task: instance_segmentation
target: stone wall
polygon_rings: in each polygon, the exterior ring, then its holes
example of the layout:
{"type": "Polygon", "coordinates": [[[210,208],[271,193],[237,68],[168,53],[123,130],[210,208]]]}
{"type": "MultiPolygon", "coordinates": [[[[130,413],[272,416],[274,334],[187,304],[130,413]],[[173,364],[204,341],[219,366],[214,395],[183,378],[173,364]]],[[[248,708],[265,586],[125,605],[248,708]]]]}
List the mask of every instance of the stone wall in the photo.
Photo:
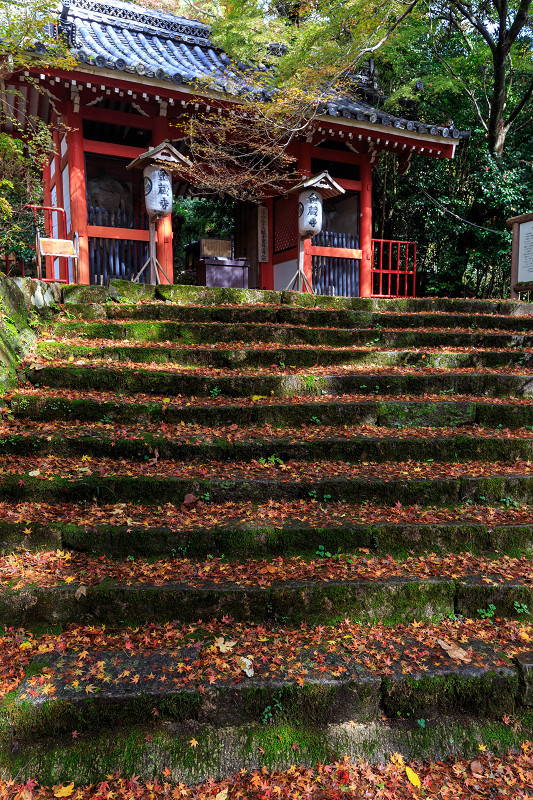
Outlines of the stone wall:
{"type": "Polygon", "coordinates": [[[17,367],[35,339],[34,329],[39,326],[39,318],[35,313],[61,302],[61,287],[57,284],[49,284],[29,278],[8,278],[0,272],[0,393],[15,386],[17,381],[16,374],[17,367]]]}

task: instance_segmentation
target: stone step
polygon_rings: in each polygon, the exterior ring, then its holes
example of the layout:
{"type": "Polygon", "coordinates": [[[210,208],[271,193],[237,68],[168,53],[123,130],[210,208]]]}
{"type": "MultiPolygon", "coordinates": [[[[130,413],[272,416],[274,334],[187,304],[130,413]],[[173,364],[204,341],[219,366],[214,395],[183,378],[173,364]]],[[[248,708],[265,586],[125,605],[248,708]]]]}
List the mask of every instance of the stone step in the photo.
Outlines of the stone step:
{"type": "Polygon", "coordinates": [[[363,424],[402,428],[408,425],[434,426],[438,425],[450,427],[467,424],[479,424],[493,427],[514,428],[533,425],[533,402],[529,398],[496,402],[483,398],[444,400],[442,396],[424,397],[405,400],[384,396],[371,396],[364,399],[361,395],[331,396],[315,398],[295,396],[288,403],[279,398],[243,398],[235,405],[224,398],[217,399],[205,398],[200,403],[198,399],[151,397],[141,395],[134,399],[122,395],[118,397],[114,392],[58,390],[47,392],[40,389],[28,389],[11,394],[7,411],[21,418],[40,420],[70,419],[108,423],[137,422],[182,422],[186,424],[229,425],[237,423],[241,425],[264,424],[282,428],[292,425],[345,425],[363,424]]]}
{"type": "Polygon", "coordinates": [[[289,374],[280,370],[267,372],[255,371],[213,374],[213,369],[206,375],[194,371],[132,367],[109,366],[102,362],[97,366],[73,366],[66,363],[29,368],[26,373],[31,384],[53,388],[68,388],[80,390],[114,390],[118,393],[139,393],[170,395],[245,397],[264,396],[289,397],[294,395],[303,396],[358,394],[416,395],[445,393],[495,397],[533,397],[533,376],[526,373],[509,374],[503,371],[484,371],[480,368],[470,371],[450,371],[434,372],[430,370],[394,371],[390,368],[371,372],[340,370],[337,375],[328,368],[313,368],[313,374],[289,374]]]}
{"type": "Polygon", "coordinates": [[[212,555],[243,558],[297,554],[312,556],[353,552],[362,548],[377,555],[419,553],[431,548],[440,552],[507,553],[513,557],[533,551],[533,508],[515,504],[509,495],[497,500],[495,507],[466,503],[449,510],[445,507],[355,505],[318,500],[268,502],[264,504],[224,502],[218,504],[193,502],[194,509],[173,505],[140,507],[134,503],[92,504],[85,506],[81,520],[79,504],[19,503],[15,508],[0,506],[0,554],[6,555],[21,547],[25,549],[65,549],[119,558],[135,557],[175,557],[204,558],[212,555]]]}
{"type": "Polygon", "coordinates": [[[6,782],[16,775],[16,782],[8,785],[10,792],[22,794],[27,780],[38,781],[41,787],[69,787],[74,775],[79,786],[100,785],[105,781],[104,790],[123,795],[125,774],[135,776],[136,793],[149,792],[153,798],[165,798],[169,782],[179,785],[182,796],[214,795],[239,787],[245,797],[256,796],[259,781],[262,793],[278,791],[281,786],[300,794],[302,786],[309,786],[309,779],[319,784],[321,798],[335,797],[348,776],[354,776],[354,790],[371,797],[377,784],[397,800],[399,787],[407,787],[406,766],[410,766],[425,785],[449,788],[461,800],[472,761],[480,763],[489,780],[476,781],[478,797],[489,798],[493,795],[492,770],[497,763],[499,785],[513,792],[515,787],[523,785],[530,769],[532,728],[530,711],[519,707],[512,718],[508,715],[502,720],[430,712],[422,719],[380,717],[377,721],[359,723],[352,721],[318,728],[293,721],[276,704],[267,707],[266,722],[220,727],[188,720],[183,723],[153,720],[145,726],[133,723],[126,727],[92,731],[60,740],[60,745],[43,739],[23,748],[13,745],[0,761],[0,775],[6,782]]]}
{"type": "Polygon", "coordinates": [[[276,343],[280,346],[298,344],[337,346],[372,346],[410,348],[425,347],[442,347],[531,348],[533,344],[533,334],[525,333],[484,330],[443,330],[436,328],[432,330],[414,328],[410,330],[395,328],[389,323],[386,328],[349,326],[345,329],[333,325],[329,327],[316,327],[286,324],[262,323],[183,323],[154,321],[146,322],[118,321],[102,322],[69,322],[57,322],[49,331],[56,339],[89,339],[125,342],[172,342],[183,345],[198,345],[241,342],[253,342],[276,343]]]}
{"type": "Polygon", "coordinates": [[[395,436],[379,434],[379,429],[362,434],[359,428],[293,429],[273,435],[271,431],[241,428],[238,432],[216,429],[192,429],[179,425],[168,425],[158,434],[156,426],[150,431],[143,431],[142,426],[123,427],[116,431],[110,423],[99,426],[77,426],[73,432],[71,425],[59,425],[57,430],[51,423],[42,431],[31,429],[25,431],[13,430],[8,426],[0,426],[0,455],[40,456],[55,455],[63,457],[88,455],[93,458],[109,456],[141,463],[154,456],[156,449],[158,458],[169,460],[241,461],[262,460],[273,464],[294,460],[330,460],[383,462],[388,461],[469,461],[473,459],[487,461],[533,460],[533,430],[519,429],[520,433],[502,435],[498,430],[461,429],[453,436],[448,429],[408,429],[395,436]]]}
{"type": "MultiPolygon", "coordinates": [[[[456,311],[414,311],[407,313],[392,310],[360,311],[348,309],[327,309],[269,305],[229,305],[223,306],[175,305],[160,303],[87,305],[83,304],[68,304],[58,321],[60,325],[76,320],[91,322],[111,320],[121,323],[132,321],[174,322],[190,325],[213,323],[239,326],[244,324],[263,325],[288,325],[292,327],[353,329],[366,328],[376,332],[380,328],[414,328],[463,329],[484,332],[501,330],[526,334],[533,329],[531,317],[479,312],[463,313],[456,311]]],[[[67,323],[65,330],[70,330],[67,323]]]]}
{"type": "MultiPolygon", "coordinates": [[[[410,312],[433,311],[460,313],[480,313],[516,316],[532,316],[533,306],[527,303],[514,301],[443,298],[351,298],[314,295],[299,292],[216,288],[179,285],[160,285],[155,288],[155,299],[178,305],[252,305],[282,305],[292,307],[338,309],[350,309],[360,311],[393,311],[410,312]]],[[[67,306],[72,303],[101,303],[119,300],[120,304],[124,302],[152,302],[154,298],[154,286],[134,285],[126,281],[111,280],[111,288],[96,286],[65,286],[62,291],[62,300],[67,306]]]]}
{"type": "Polygon", "coordinates": [[[336,462],[320,462],[319,468],[312,469],[308,462],[292,462],[288,465],[210,462],[160,462],[153,466],[145,462],[134,475],[134,462],[99,458],[97,462],[83,461],[78,465],[70,458],[48,457],[49,461],[19,457],[14,470],[6,471],[4,458],[0,464],[3,470],[0,482],[0,499],[4,501],[84,502],[134,502],[152,505],[181,502],[188,493],[213,503],[251,501],[316,499],[320,501],[377,502],[427,505],[432,504],[445,505],[466,501],[498,504],[504,497],[517,504],[533,503],[533,466],[527,462],[512,464],[493,462],[480,466],[479,462],[440,462],[429,465],[418,462],[347,465],[336,462]]]}
{"type": "Polygon", "coordinates": [[[495,616],[508,619],[530,618],[533,607],[533,587],[531,583],[531,558],[492,558],[453,554],[442,556],[426,554],[401,561],[360,554],[317,557],[308,562],[300,556],[230,562],[213,556],[204,561],[177,559],[150,562],[128,556],[124,562],[60,551],[17,554],[0,559],[4,585],[0,586],[0,624],[21,626],[83,624],[141,624],[148,620],[159,623],[174,620],[182,623],[230,617],[237,621],[274,624],[329,623],[345,616],[355,621],[387,624],[437,620],[456,615],[472,618],[495,616]]]}
{"type": "Polygon", "coordinates": [[[461,625],[429,628],[427,641],[408,625],[390,629],[390,643],[385,642],[382,629],[361,628],[348,622],[332,628],[291,631],[233,625],[226,638],[220,627],[192,626],[197,640],[183,634],[171,647],[153,649],[152,642],[142,651],[136,646],[110,648],[88,646],[81,650],[37,654],[18,688],[3,705],[5,723],[0,730],[0,746],[25,748],[46,737],[58,737],[151,722],[178,724],[188,721],[221,727],[234,724],[249,724],[277,716],[321,729],[327,724],[366,723],[385,717],[427,719],[439,714],[465,713],[478,720],[497,719],[514,714],[528,702],[531,690],[527,668],[531,661],[523,640],[496,649],[488,641],[463,634],[459,642],[450,635],[461,633],[461,625]],[[377,641],[368,639],[371,632],[381,634],[377,641]]]}
{"type": "Polygon", "coordinates": [[[485,349],[452,352],[425,348],[420,344],[414,352],[404,349],[384,350],[373,346],[369,348],[340,348],[313,346],[264,348],[259,345],[253,348],[240,344],[230,349],[203,347],[146,346],[102,343],[90,345],[51,342],[45,341],[39,343],[33,356],[33,363],[46,364],[48,359],[75,360],[76,365],[91,364],[96,360],[123,361],[135,363],[178,365],[195,365],[220,369],[236,369],[273,366],[277,369],[336,365],[407,366],[444,369],[482,367],[522,367],[526,369],[533,367],[533,350],[485,349]]]}
{"type": "Polygon", "coordinates": [[[488,607],[492,602],[498,615],[517,616],[513,603],[520,602],[533,609],[533,590],[522,584],[512,584],[496,588],[483,585],[455,585],[453,581],[432,579],[399,579],[369,581],[287,582],[271,587],[252,587],[226,583],[198,588],[166,582],[117,584],[109,581],[93,586],[81,585],[82,595],[75,597],[80,588],[80,583],[45,587],[26,585],[18,589],[0,587],[0,624],[30,627],[37,625],[97,624],[113,625],[171,621],[192,622],[200,618],[207,620],[228,615],[239,621],[293,624],[305,622],[325,622],[346,616],[362,622],[381,620],[390,623],[420,620],[429,621],[473,609],[488,607]]]}

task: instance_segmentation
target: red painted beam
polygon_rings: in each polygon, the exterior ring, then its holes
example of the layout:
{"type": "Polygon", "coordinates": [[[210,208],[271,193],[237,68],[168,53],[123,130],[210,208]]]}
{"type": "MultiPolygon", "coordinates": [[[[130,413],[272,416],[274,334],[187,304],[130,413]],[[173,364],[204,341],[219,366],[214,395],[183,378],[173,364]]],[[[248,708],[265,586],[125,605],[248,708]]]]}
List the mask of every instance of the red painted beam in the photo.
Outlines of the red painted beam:
{"type": "Polygon", "coordinates": [[[313,147],[312,154],[312,158],[320,160],[327,160],[340,163],[359,164],[361,160],[361,154],[352,152],[340,151],[334,149],[318,147],[313,147]]]}
{"type": "Polygon", "coordinates": [[[346,191],[353,191],[357,192],[361,191],[362,183],[361,181],[352,180],[344,179],[337,179],[333,179],[346,191]]]}
{"type": "Polygon", "coordinates": [[[102,238],[120,240],[143,241],[149,242],[149,231],[147,230],[114,227],[93,225],[88,225],[87,230],[88,236],[94,238],[102,238]]]}
{"type": "Polygon", "coordinates": [[[153,120],[149,117],[141,116],[143,115],[94,107],[84,107],[80,112],[83,119],[104,123],[118,125],[140,129],[152,129],[153,120]]]}
{"type": "Polygon", "coordinates": [[[341,248],[322,246],[315,246],[311,245],[310,250],[311,256],[333,257],[337,258],[354,259],[358,260],[362,258],[362,250],[360,249],[341,248]]]}
{"type": "Polygon", "coordinates": [[[115,156],[133,159],[145,152],[145,148],[124,145],[112,143],[83,139],[83,148],[84,152],[109,156],[115,156]]]}
{"type": "MultiPolygon", "coordinates": [[[[283,262],[295,259],[297,256],[297,249],[295,245],[294,247],[280,253],[275,253],[272,258],[273,266],[283,262]]],[[[297,234],[295,233],[295,239],[297,234]]]]}

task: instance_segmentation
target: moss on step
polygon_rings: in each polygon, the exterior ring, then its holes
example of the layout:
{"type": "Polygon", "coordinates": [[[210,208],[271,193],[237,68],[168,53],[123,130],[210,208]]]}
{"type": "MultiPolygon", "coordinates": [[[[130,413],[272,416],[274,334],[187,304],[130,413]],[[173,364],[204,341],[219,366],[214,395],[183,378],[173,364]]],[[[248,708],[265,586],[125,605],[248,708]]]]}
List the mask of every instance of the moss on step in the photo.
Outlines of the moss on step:
{"type": "MultiPolygon", "coordinates": [[[[164,346],[141,347],[136,344],[124,344],[120,346],[71,344],[67,342],[55,342],[45,341],[38,344],[37,353],[46,358],[62,359],[77,358],[166,364],[195,365],[220,369],[269,367],[273,364],[281,366],[289,365],[293,368],[345,365],[392,366],[436,367],[449,369],[479,366],[490,367],[513,366],[523,361],[523,357],[515,353],[503,353],[479,350],[476,354],[464,353],[407,353],[401,350],[375,352],[363,349],[319,349],[290,347],[280,347],[276,349],[242,348],[219,348],[185,349],[180,347],[164,346]]],[[[199,342],[201,337],[196,337],[185,325],[177,336],[177,342],[189,345],[199,342]]],[[[156,328],[163,327],[163,323],[157,323],[156,328]]],[[[155,332],[151,329],[150,336],[155,332]]]]}
{"type": "Polygon", "coordinates": [[[119,772],[124,776],[138,775],[141,781],[159,778],[161,784],[167,781],[195,784],[211,778],[217,781],[244,768],[250,772],[264,767],[270,771],[289,768],[296,761],[309,767],[341,760],[344,754],[354,759],[385,762],[397,751],[407,760],[444,760],[449,756],[477,757],[480,744],[496,755],[519,749],[522,742],[533,738],[533,721],[531,713],[518,713],[513,726],[486,719],[474,720],[469,716],[426,716],[423,727],[415,721],[338,725],[315,728],[277,721],[262,725],[216,728],[206,725],[152,724],[148,726],[134,725],[126,729],[119,727],[113,732],[94,732],[91,736],[81,735],[75,740],[69,735],[63,741],[35,743],[26,748],[16,747],[0,753],[0,779],[15,777],[22,782],[30,778],[49,786],[75,781],[76,785],[96,784],[119,772]],[[199,744],[194,748],[189,744],[193,736],[199,744]],[[170,768],[170,775],[162,771],[170,768]]]}
{"type": "Polygon", "coordinates": [[[207,478],[192,475],[188,478],[139,475],[105,475],[89,474],[71,479],[53,476],[42,479],[30,477],[24,473],[6,473],[0,485],[0,499],[21,501],[28,499],[50,502],[63,501],[99,501],[105,503],[113,501],[136,502],[151,505],[181,502],[186,493],[192,492],[198,496],[208,493],[212,503],[225,502],[230,496],[233,501],[307,500],[311,497],[327,495],[333,502],[345,500],[354,503],[369,501],[388,503],[400,502],[406,505],[449,505],[465,498],[478,502],[494,503],[510,495],[516,502],[530,504],[533,500],[533,475],[485,478],[472,477],[427,479],[389,479],[358,477],[347,478],[339,477],[316,479],[285,478],[281,483],[277,479],[207,478]]]}
{"type": "Polygon", "coordinates": [[[192,303],[209,304],[242,303],[246,304],[255,303],[273,303],[278,304],[280,300],[280,292],[263,290],[233,289],[210,287],[203,287],[180,285],[169,285],[159,284],[156,289],[157,297],[163,300],[179,304],[188,304],[192,303]]]}
{"type": "Polygon", "coordinates": [[[225,554],[229,557],[256,557],[272,555],[315,554],[320,547],[329,552],[350,553],[364,547],[380,555],[393,554],[404,555],[406,551],[425,552],[430,547],[433,552],[469,552],[480,554],[495,550],[511,556],[529,555],[533,549],[533,525],[485,525],[473,523],[393,524],[360,524],[355,519],[351,525],[330,524],[330,526],[287,523],[268,526],[262,523],[222,524],[207,528],[200,526],[187,530],[172,530],[166,527],[127,526],[99,524],[78,525],[56,521],[52,525],[0,522],[0,553],[7,554],[19,545],[28,549],[49,548],[71,548],[77,551],[122,558],[130,555],[136,557],[172,557],[178,554],[194,558],[225,554]]]}
{"type": "Polygon", "coordinates": [[[277,621],[295,625],[304,622],[326,622],[346,614],[361,621],[385,620],[391,623],[420,619],[429,621],[451,615],[454,610],[454,584],[450,581],[393,579],[389,581],[295,582],[281,583],[267,587],[250,587],[225,584],[194,588],[172,583],[122,585],[106,582],[88,587],[82,597],[76,598],[77,585],[61,585],[44,588],[29,586],[20,589],[0,588],[0,623],[16,625],[88,623],[112,625],[141,623],[148,618],[155,622],[178,620],[184,622],[228,616],[240,621],[277,621]]]}
{"type": "Polygon", "coordinates": [[[405,374],[371,373],[351,375],[316,376],[310,375],[223,375],[214,377],[189,373],[177,373],[139,368],[133,371],[112,366],[108,367],[44,366],[38,370],[30,369],[27,376],[33,384],[56,388],[111,390],[129,394],[142,393],[167,395],[186,394],[196,396],[212,396],[213,390],[226,397],[250,397],[257,395],[278,397],[357,394],[380,395],[413,395],[447,393],[500,397],[504,396],[529,397],[533,395],[533,384],[527,375],[486,374],[482,373],[405,374]]]}
{"type": "Polygon", "coordinates": [[[156,299],[156,289],[155,285],[135,283],[131,281],[111,279],[108,284],[112,293],[115,289],[119,302],[123,301],[138,302],[156,299]]]}
{"type": "MultiPolygon", "coordinates": [[[[100,430],[96,429],[70,436],[62,432],[55,435],[50,433],[12,434],[0,438],[0,454],[74,456],[79,455],[108,456],[111,451],[115,458],[125,458],[143,462],[157,450],[161,459],[183,460],[202,459],[212,461],[232,461],[249,462],[253,460],[276,458],[286,461],[292,460],[311,461],[328,459],[357,463],[361,461],[383,462],[411,460],[445,462],[465,462],[474,458],[484,461],[511,461],[517,459],[529,460],[533,454],[533,439],[445,436],[437,438],[408,437],[402,438],[356,437],[351,438],[330,436],[321,438],[297,441],[292,437],[284,437],[281,430],[278,439],[251,438],[234,441],[221,434],[208,440],[192,432],[187,439],[185,431],[175,438],[164,437],[151,433],[137,435],[132,431],[129,438],[111,436],[105,427],[100,430]]],[[[101,420],[109,424],[113,415],[107,417],[103,410],[101,420]]]]}
{"type": "Polygon", "coordinates": [[[511,666],[502,666],[489,671],[471,666],[461,666],[455,671],[450,669],[435,673],[384,679],[384,709],[389,717],[425,718],[425,716],[451,712],[468,714],[500,720],[504,714],[512,715],[517,704],[519,685],[519,679],[515,668],[511,666]]]}
{"type": "Polygon", "coordinates": [[[380,401],[378,407],[378,424],[390,427],[407,427],[426,426],[451,427],[474,423],[476,419],[476,402],[423,402],[380,401]]]}
{"type": "Polygon", "coordinates": [[[90,286],[75,284],[68,284],[62,287],[62,301],[64,304],[77,303],[75,304],[105,303],[110,296],[108,288],[104,286],[90,286]]]}

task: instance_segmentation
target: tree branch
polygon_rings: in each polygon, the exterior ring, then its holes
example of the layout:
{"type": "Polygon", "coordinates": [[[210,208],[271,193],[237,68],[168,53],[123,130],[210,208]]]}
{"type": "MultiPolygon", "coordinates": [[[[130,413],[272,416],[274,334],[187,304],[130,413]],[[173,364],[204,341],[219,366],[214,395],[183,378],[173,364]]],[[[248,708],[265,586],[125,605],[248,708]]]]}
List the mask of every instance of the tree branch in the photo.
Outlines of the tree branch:
{"type": "Polygon", "coordinates": [[[527,22],[532,0],[521,0],[513,22],[508,32],[509,47],[513,43],[524,26],[527,22]]]}
{"type": "Polygon", "coordinates": [[[533,96],[533,80],[532,80],[524,95],[522,99],[514,109],[509,115],[505,123],[507,130],[513,122],[521,112],[533,96]]]}
{"type": "Polygon", "coordinates": [[[485,131],[488,132],[488,126],[479,106],[477,99],[465,80],[459,75],[457,75],[449,63],[434,49],[435,54],[453,78],[461,82],[467,94],[470,98],[474,106],[479,119],[482,126],[485,131]]]}
{"type": "MultiPolygon", "coordinates": [[[[453,3],[459,11],[472,25],[481,35],[487,43],[492,53],[496,51],[496,45],[490,34],[488,29],[477,16],[473,13],[471,9],[465,5],[459,0],[453,0],[453,3]]],[[[523,0],[523,2],[527,2],[529,0],[523,0]]]]}

